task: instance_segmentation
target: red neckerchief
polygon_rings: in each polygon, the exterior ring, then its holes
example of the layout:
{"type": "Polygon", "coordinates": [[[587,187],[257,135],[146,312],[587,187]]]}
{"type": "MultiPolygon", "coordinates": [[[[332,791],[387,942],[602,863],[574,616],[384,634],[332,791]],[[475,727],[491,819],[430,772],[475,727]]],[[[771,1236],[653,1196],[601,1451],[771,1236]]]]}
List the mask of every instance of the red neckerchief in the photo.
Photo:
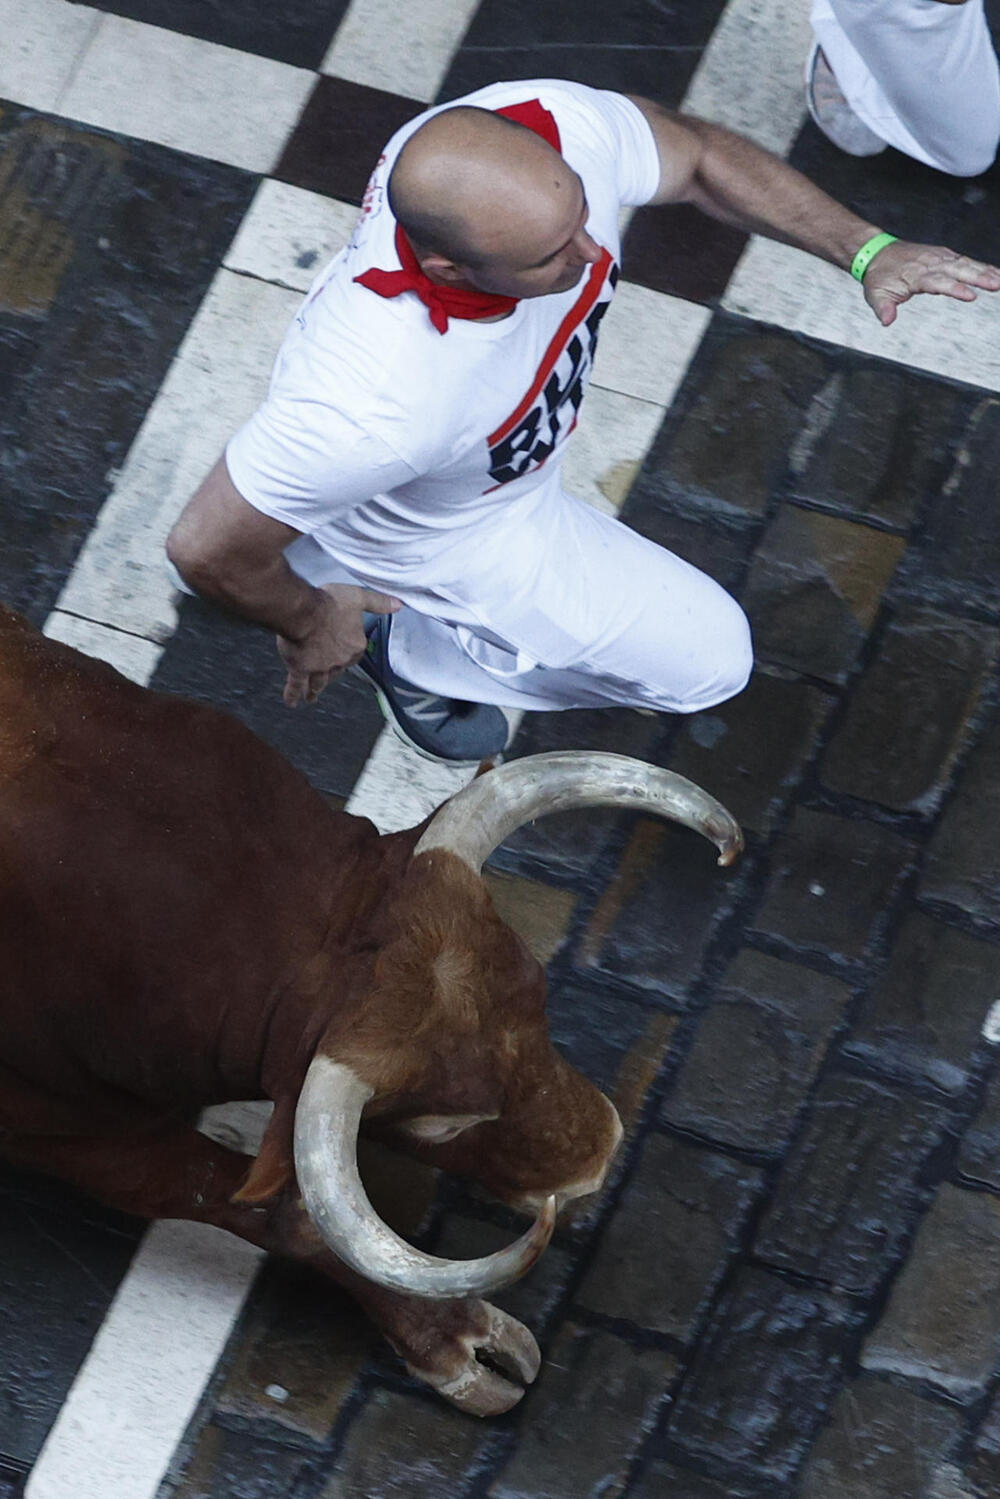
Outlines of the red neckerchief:
{"type": "MultiPolygon", "coordinates": [[[[452,288],[432,282],[421,269],[412,246],[398,223],[395,232],[395,247],[402,269],[398,271],[386,271],[375,268],[353,279],[382,297],[391,298],[412,290],[428,309],[432,325],[443,335],[447,331],[449,318],[476,320],[507,315],[518,305],[518,299],[474,290],[452,288]]],[[[536,99],[494,111],[525,126],[541,136],[556,150],[560,150],[560,135],[553,115],[536,99]]]]}

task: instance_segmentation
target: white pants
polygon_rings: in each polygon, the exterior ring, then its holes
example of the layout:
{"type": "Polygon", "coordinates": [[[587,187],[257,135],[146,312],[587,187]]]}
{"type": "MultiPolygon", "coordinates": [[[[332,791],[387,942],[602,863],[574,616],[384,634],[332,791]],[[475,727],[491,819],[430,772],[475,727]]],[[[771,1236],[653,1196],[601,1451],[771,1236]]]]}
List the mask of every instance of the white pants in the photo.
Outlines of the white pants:
{"type": "Polygon", "coordinates": [[[936,0],[813,0],[811,19],[814,34],[852,110],[874,132],[892,146],[926,164],[957,176],[977,175],[992,165],[1000,140],[1000,72],[981,0],[967,0],[959,5],[936,0]]]}
{"type": "Polygon", "coordinates": [[[290,564],[311,582],[356,581],[395,595],[408,605],[393,618],[389,656],[394,670],[412,684],[445,697],[533,710],[616,705],[692,713],[723,701],[744,689],[753,664],[749,627],[740,606],[707,575],[622,524],[563,493],[556,476],[499,536],[483,525],[469,544],[444,549],[401,575],[398,565],[381,576],[371,553],[361,565],[343,556],[336,560],[305,536],[286,552],[290,564]]]}

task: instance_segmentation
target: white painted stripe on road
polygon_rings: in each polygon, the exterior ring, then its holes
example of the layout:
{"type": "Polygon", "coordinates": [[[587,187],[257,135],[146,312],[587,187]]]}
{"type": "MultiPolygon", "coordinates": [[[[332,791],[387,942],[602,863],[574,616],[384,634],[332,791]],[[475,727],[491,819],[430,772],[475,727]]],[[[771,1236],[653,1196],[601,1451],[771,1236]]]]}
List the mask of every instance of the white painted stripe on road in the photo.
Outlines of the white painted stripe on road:
{"type": "Polygon", "coordinates": [[[72,69],[55,107],[68,118],[255,172],[266,173],[274,168],[316,82],[315,72],[112,14],[104,14],[72,69]]]}
{"type": "Polygon", "coordinates": [[[458,46],[481,0],[409,0],[402,7],[385,0],[352,0],[322,65],[321,72],[428,104],[436,98],[458,46]]]}
{"type": "Polygon", "coordinates": [[[804,67],[811,41],[808,6],[801,0],[730,0],[689,84],[681,109],[744,134],[767,149],[785,157],[797,135],[806,115],[804,92],[804,67]]]}
{"type": "Polygon", "coordinates": [[[218,1229],[172,1220],[153,1225],[144,1238],[27,1482],[27,1499],[153,1499],[229,1337],[263,1257],[262,1252],[218,1229]]]}

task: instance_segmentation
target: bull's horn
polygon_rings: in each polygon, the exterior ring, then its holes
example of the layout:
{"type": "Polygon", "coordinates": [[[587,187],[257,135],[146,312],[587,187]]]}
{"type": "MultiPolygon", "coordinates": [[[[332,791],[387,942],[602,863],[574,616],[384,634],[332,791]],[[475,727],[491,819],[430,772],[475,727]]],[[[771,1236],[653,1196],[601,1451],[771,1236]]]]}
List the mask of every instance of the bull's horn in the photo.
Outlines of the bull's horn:
{"type": "Polygon", "coordinates": [[[356,1145],[363,1107],[375,1091],[349,1068],[319,1054],[311,1062],[300,1095],[295,1120],[295,1164],[299,1185],[307,1210],[329,1248],[362,1276],[380,1285],[429,1298],[448,1298],[483,1294],[516,1280],[532,1266],[547,1245],[555,1223],[556,1200],[550,1196],[531,1229],[509,1247],[473,1261],[449,1261],[419,1251],[395,1234],[375,1212],[364,1189],[357,1166],[356,1145]]]}
{"type": "Polygon", "coordinates": [[[700,832],[719,848],[719,865],[730,865],[744,847],[740,827],[724,807],[695,784],[674,773],[622,755],[581,751],[560,751],[527,757],[504,765],[471,782],[439,810],[416,845],[414,855],[438,848],[450,850],[478,873],[491,852],[515,830],[538,815],[588,806],[620,806],[663,816],[700,832]]]}

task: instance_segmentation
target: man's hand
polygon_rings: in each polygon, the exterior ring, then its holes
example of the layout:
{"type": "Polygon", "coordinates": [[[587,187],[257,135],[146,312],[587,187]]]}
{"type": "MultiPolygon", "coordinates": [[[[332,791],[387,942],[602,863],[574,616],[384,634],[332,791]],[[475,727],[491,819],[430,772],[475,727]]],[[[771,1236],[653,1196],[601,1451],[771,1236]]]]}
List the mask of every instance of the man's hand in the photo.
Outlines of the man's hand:
{"type": "Polygon", "coordinates": [[[925,293],[943,295],[967,302],[976,300],[975,288],[990,291],[1000,291],[1000,269],[959,254],[947,248],[897,241],[887,245],[874,256],[864,276],[863,287],[865,299],[884,327],[895,322],[898,306],[916,294],[925,293]]]}
{"type": "Polygon", "coordinates": [[[280,635],[276,638],[278,650],[288,670],[283,696],[286,705],[293,708],[300,702],[313,703],[331,679],[359,660],[367,647],[362,618],[363,612],[382,614],[396,613],[402,606],[399,600],[365,587],[345,584],[328,584],[317,590],[318,600],[314,618],[305,634],[294,641],[280,635]]]}

